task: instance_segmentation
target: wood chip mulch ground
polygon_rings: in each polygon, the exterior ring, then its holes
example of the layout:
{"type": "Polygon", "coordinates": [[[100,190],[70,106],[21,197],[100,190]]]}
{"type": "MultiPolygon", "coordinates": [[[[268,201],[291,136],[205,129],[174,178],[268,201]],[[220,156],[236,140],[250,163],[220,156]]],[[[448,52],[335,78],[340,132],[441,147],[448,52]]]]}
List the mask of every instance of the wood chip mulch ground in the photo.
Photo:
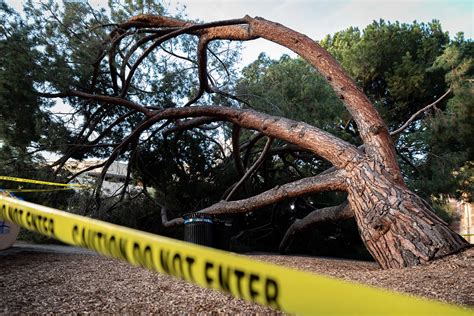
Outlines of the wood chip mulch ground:
{"type": "MultiPolygon", "coordinates": [[[[158,274],[111,259],[89,254],[66,254],[21,252],[0,257],[0,314],[49,313],[88,313],[99,314],[110,313],[117,314],[144,313],[148,314],[219,313],[233,314],[276,313],[271,309],[242,301],[216,291],[204,289],[170,277],[158,274]]],[[[408,293],[474,308],[474,248],[470,248],[462,253],[439,260],[425,266],[403,269],[382,270],[373,262],[294,256],[264,255],[252,255],[253,258],[299,269],[408,293]]]]}

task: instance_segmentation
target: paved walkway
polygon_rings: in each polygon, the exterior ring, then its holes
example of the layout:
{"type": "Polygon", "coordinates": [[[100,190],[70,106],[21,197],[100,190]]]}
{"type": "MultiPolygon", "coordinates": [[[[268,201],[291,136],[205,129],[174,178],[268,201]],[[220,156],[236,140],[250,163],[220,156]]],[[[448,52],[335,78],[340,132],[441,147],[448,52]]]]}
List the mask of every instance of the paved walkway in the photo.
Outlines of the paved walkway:
{"type": "Polygon", "coordinates": [[[51,245],[38,244],[34,244],[23,242],[16,242],[14,246],[6,250],[0,251],[0,257],[3,256],[11,255],[19,253],[29,252],[40,253],[49,253],[72,254],[80,254],[97,255],[96,253],[90,250],[76,247],[50,244],[51,245]]]}

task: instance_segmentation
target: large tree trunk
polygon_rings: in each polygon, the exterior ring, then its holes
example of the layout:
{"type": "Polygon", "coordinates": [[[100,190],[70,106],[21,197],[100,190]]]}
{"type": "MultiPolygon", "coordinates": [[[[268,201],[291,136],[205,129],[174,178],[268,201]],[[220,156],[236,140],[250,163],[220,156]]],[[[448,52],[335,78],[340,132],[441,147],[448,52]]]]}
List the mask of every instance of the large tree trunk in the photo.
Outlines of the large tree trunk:
{"type": "Polygon", "coordinates": [[[448,228],[447,224],[438,217],[425,201],[392,179],[390,175],[384,171],[383,167],[373,162],[364,161],[351,170],[347,179],[348,187],[348,199],[355,216],[361,236],[367,248],[372,255],[383,268],[396,268],[416,265],[454,253],[468,246],[467,242],[460,236],[448,228]]]}

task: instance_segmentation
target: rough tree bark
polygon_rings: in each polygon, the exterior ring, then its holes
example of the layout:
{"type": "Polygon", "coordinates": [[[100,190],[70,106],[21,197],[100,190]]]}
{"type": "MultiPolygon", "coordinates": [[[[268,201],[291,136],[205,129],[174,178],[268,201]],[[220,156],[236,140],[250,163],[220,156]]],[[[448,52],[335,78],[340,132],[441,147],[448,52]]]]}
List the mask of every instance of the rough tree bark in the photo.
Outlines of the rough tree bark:
{"type": "MultiPolygon", "coordinates": [[[[194,24],[160,16],[140,15],[121,25],[110,35],[111,49],[108,55],[115,95],[100,95],[83,91],[70,91],[60,94],[43,96],[73,96],[96,101],[105,104],[125,107],[132,111],[142,113],[144,120],[113,152],[118,152],[138,139],[142,133],[155,124],[164,121],[163,127],[169,125],[166,133],[187,128],[194,128],[209,122],[226,121],[234,124],[234,150],[240,150],[241,146],[235,143],[242,128],[258,131],[269,138],[280,139],[312,153],[332,163],[334,168],[314,177],[306,178],[280,186],[246,199],[235,201],[221,201],[202,210],[206,213],[224,214],[254,211],[264,206],[286,199],[316,192],[338,190],[347,192],[348,200],[344,207],[332,207],[313,212],[305,221],[309,223],[329,218],[333,219],[354,216],[364,243],[377,262],[384,268],[395,268],[416,265],[457,252],[469,245],[464,239],[449,229],[445,223],[435,215],[427,203],[406,188],[397,161],[393,142],[385,124],[369,100],[333,57],[317,43],[306,36],[277,23],[247,16],[241,19],[201,24],[194,24]],[[249,41],[257,38],[263,38],[282,45],[292,50],[307,61],[325,77],[336,93],[342,100],[355,121],[364,144],[363,150],[315,127],[304,123],[253,111],[219,106],[199,106],[195,104],[204,93],[220,93],[207,79],[207,49],[210,42],[216,40],[249,41]],[[181,107],[170,109],[144,107],[127,99],[127,94],[133,74],[148,54],[164,42],[183,34],[190,34],[199,37],[197,52],[200,85],[197,94],[181,107]],[[125,56],[120,73],[114,67],[118,43],[138,28],[154,36],[145,37],[134,45],[125,56]],[[133,62],[129,72],[123,71],[138,47],[147,43],[151,42],[133,62]],[[122,74],[121,87],[117,79],[118,73],[122,74]],[[180,119],[189,119],[189,123],[182,124],[180,119]]],[[[246,177],[240,157],[234,157],[240,176],[246,177]]],[[[301,228],[301,222],[294,225],[294,231],[301,228]]],[[[288,241],[288,237],[282,244],[283,248],[288,241]]]]}

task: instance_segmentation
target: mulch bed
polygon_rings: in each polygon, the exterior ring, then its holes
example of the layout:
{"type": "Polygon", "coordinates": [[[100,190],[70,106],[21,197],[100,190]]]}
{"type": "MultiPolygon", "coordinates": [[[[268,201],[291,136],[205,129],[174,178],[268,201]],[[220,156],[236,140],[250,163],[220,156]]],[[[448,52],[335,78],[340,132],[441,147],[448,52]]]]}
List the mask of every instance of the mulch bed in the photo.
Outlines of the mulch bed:
{"type": "MultiPolygon", "coordinates": [[[[96,314],[111,313],[207,313],[278,313],[271,309],[239,300],[213,290],[205,289],[164,275],[160,275],[119,261],[94,255],[74,254],[32,253],[23,252],[0,257],[0,314],[47,313],[92,313],[96,314]]],[[[256,259],[349,280],[461,305],[474,307],[474,247],[461,253],[439,260],[425,266],[402,269],[381,270],[374,262],[295,256],[265,255],[251,255],[256,259]]]]}

